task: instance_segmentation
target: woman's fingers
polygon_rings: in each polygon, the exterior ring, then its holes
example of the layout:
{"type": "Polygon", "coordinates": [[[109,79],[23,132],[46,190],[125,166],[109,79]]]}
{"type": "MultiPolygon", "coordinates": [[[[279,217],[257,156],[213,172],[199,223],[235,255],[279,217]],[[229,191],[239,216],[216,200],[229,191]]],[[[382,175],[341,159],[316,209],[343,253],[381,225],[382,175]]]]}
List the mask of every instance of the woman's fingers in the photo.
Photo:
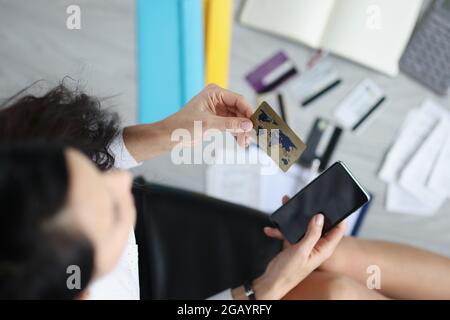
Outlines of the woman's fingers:
{"type": "Polygon", "coordinates": [[[319,240],[314,248],[313,253],[311,258],[316,265],[320,265],[322,262],[330,257],[345,234],[346,224],[345,220],[331,230],[324,236],[319,240]]]}
{"type": "Polygon", "coordinates": [[[223,131],[229,131],[235,134],[241,133],[243,134],[250,131],[253,127],[252,123],[249,119],[245,118],[233,117],[225,117],[221,116],[211,115],[207,121],[205,129],[209,129],[214,128],[223,131]]]}
{"type": "Polygon", "coordinates": [[[275,228],[267,227],[264,228],[264,234],[265,232],[266,236],[271,237],[271,238],[283,241],[283,248],[286,248],[290,246],[289,242],[287,241],[279,229],[275,228]]]}
{"type": "Polygon", "coordinates": [[[304,237],[295,245],[301,252],[307,256],[310,254],[314,247],[321,237],[324,221],[324,217],[322,214],[318,214],[313,217],[309,223],[307,231],[304,237]]]}
{"type": "Polygon", "coordinates": [[[253,113],[253,109],[250,104],[246,101],[242,95],[233,92],[222,88],[214,84],[210,84],[204,89],[205,96],[208,100],[208,103],[211,107],[212,114],[206,121],[205,129],[213,128],[223,131],[227,131],[231,133],[235,136],[237,141],[240,146],[244,147],[248,145],[249,141],[248,133],[252,130],[253,125],[250,119],[249,119],[253,113]]]}
{"type": "Polygon", "coordinates": [[[226,106],[235,108],[237,112],[243,115],[248,118],[253,114],[253,110],[252,106],[248,103],[242,95],[233,92],[222,88],[218,86],[213,86],[213,90],[217,90],[221,100],[226,106]]]}
{"type": "Polygon", "coordinates": [[[239,133],[232,133],[231,131],[231,133],[234,137],[236,141],[239,145],[239,146],[244,147],[244,148],[249,146],[249,136],[247,132],[239,133]]]}
{"type": "Polygon", "coordinates": [[[264,228],[264,233],[269,237],[274,238],[280,240],[284,240],[284,236],[282,234],[279,229],[275,228],[267,227],[264,228]]]}
{"type": "MultiPolygon", "coordinates": [[[[266,227],[264,227],[264,232],[266,235],[266,236],[280,240],[281,240],[285,241],[286,239],[278,228],[266,227]]],[[[282,199],[283,204],[287,202],[289,199],[289,198],[286,194],[282,199]]]]}
{"type": "Polygon", "coordinates": [[[344,220],[341,222],[335,227],[326,234],[323,238],[324,238],[331,241],[332,240],[334,241],[335,238],[340,236],[341,237],[344,235],[346,228],[347,225],[346,220],[344,220]]]}
{"type": "Polygon", "coordinates": [[[246,147],[246,133],[237,133],[236,136],[237,143],[242,147],[246,147]]]}
{"type": "MultiPolygon", "coordinates": [[[[309,223],[307,231],[304,237],[296,244],[294,246],[296,250],[306,257],[311,257],[313,265],[320,265],[325,259],[329,258],[344,235],[346,227],[346,222],[344,221],[339,224],[322,237],[322,233],[324,222],[324,218],[323,214],[318,214],[313,217],[309,223]]],[[[278,228],[265,227],[264,232],[267,236],[281,240],[286,240],[278,228]]],[[[282,203],[285,204],[289,201],[289,197],[285,195],[282,199],[282,203]]]]}

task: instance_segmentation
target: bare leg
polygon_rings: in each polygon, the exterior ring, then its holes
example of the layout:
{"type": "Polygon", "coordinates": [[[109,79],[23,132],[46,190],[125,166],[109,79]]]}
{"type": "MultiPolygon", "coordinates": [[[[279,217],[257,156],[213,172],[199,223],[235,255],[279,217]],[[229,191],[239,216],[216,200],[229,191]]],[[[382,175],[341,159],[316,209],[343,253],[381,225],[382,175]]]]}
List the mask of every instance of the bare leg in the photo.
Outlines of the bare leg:
{"type": "Polygon", "coordinates": [[[379,267],[381,278],[381,293],[386,296],[397,299],[450,299],[450,259],[433,253],[406,245],[383,241],[367,240],[345,237],[338,246],[332,257],[321,266],[320,270],[341,274],[352,278],[365,285],[369,276],[367,269],[371,264],[379,267]]]}
{"type": "Polygon", "coordinates": [[[371,290],[359,283],[355,280],[348,277],[326,272],[315,271],[292,290],[282,299],[287,300],[340,300],[344,299],[349,300],[365,299],[363,300],[374,299],[387,299],[384,296],[375,290],[371,290]]]}

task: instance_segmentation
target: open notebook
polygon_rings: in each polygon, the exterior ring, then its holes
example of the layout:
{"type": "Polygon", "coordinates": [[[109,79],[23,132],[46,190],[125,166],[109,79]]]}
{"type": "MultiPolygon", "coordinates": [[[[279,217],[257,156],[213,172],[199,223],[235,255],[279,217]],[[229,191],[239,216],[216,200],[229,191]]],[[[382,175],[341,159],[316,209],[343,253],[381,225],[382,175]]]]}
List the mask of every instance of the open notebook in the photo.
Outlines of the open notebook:
{"type": "Polygon", "coordinates": [[[398,72],[398,63],[410,37],[422,5],[423,0],[247,0],[242,9],[240,20],[242,24],[289,38],[315,48],[322,48],[339,55],[394,77],[398,72]]]}

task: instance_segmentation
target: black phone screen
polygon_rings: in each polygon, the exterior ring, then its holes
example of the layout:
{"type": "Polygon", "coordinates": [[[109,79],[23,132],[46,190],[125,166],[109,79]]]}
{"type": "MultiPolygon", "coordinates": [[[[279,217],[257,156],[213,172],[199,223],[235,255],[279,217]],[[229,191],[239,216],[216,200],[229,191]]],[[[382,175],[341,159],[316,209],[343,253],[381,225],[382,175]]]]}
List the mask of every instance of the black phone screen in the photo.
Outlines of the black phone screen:
{"type": "Polygon", "coordinates": [[[304,236],[309,222],[314,215],[321,212],[325,217],[323,233],[326,233],[352,213],[368,202],[369,196],[352,176],[346,167],[340,162],[336,162],[299,192],[284,205],[274,212],[271,217],[272,221],[276,223],[282,233],[290,243],[296,243],[304,236]]]}

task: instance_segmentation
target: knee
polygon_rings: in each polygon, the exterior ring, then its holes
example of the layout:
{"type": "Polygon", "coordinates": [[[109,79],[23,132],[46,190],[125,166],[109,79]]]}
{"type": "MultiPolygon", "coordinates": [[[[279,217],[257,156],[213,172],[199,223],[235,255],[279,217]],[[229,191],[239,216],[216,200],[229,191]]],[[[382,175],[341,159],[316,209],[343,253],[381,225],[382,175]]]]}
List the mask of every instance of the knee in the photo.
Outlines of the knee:
{"type": "Polygon", "coordinates": [[[355,251],[353,247],[357,241],[355,238],[346,236],[341,241],[336,248],[331,257],[324,261],[319,268],[320,271],[336,273],[340,273],[345,271],[347,262],[350,255],[354,254],[355,251]],[[348,249],[351,248],[351,250],[348,249]]]}
{"type": "Polygon", "coordinates": [[[338,275],[330,275],[328,279],[324,283],[323,293],[326,299],[331,300],[351,300],[358,299],[358,292],[357,287],[352,279],[344,276],[338,275]]]}

